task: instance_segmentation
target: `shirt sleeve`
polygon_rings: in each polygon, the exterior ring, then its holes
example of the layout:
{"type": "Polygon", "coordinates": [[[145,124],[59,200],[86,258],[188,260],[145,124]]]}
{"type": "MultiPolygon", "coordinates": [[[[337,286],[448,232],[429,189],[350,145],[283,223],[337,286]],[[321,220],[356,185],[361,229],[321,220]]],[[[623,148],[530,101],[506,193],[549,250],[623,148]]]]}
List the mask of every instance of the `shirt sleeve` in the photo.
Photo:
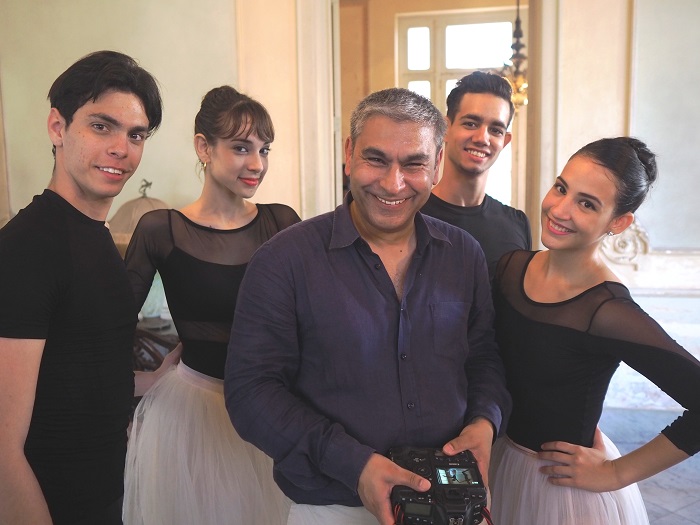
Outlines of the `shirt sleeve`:
{"type": "Polygon", "coordinates": [[[505,372],[495,339],[494,326],[495,317],[488,274],[485,261],[482,257],[477,259],[474,265],[474,295],[470,315],[468,335],[469,345],[469,354],[465,367],[468,380],[468,406],[466,423],[478,417],[485,417],[493,424],[497,435],[502,435],[505,431],[512,404],[511,397],[506,387],[505,372]]]}
{"type": "Polygon", "coordinates": [[[300,366],[303,351],[298,342],[295,297],[304,290],[296,290],[293,255],[276,251],[273,243],[267,243],[258,250],[250,262],[240,288],[228,352],[225,375],[225,393],[227,410],[236,429],[241,437],[257,446],[275,460],[276,471],[296,486],[307,491],[325,487],[329,482],[328,478],[338,481],[356,494],[360,473],[374,450],[348,435],[341,425],[330,420],[294,392],[295,377],[300,366]]]}
{"type": "Polygon", "coordinates": [[[270,206],[275,221],[278,227],[278,232],[288,227],[301,221],[301,219],[296,212],[289,206],[281,204],[274,204],[270,206]]]}
{"type": "Polygon", "coordinates": [[[0,294],[3,298],[0,302],[0,337],[20,339],[47,339],[51,320],[70,282],[70,275],[65,237],[50,228],[43,230],[37,229],[11,230],[15,235],[6,235],[0,242],[0,294]]]}
{"type": "Polygon", "coordinates": [[[137,225],[127,248],[125,256],[125,261],[137,308],[140,310],[146,300],[158,267],[166,257],[165,245],[170,243],[170,229],[168,225],[168,212],[161,210],[157,210],[143,215],[137,225]]]}
{"type": "Polygon", "coordinates": [[[661,432],[680,449],[690,455],[700,452],[700,378],[700,362],[668,335],[663,328],[631,300],[611,300],[601,307],[595,318],[592,333],[604,335],[607,339],[601,343],[609,353],[620,359],[651,381],[686,409],[682,415],[661,432]]]}

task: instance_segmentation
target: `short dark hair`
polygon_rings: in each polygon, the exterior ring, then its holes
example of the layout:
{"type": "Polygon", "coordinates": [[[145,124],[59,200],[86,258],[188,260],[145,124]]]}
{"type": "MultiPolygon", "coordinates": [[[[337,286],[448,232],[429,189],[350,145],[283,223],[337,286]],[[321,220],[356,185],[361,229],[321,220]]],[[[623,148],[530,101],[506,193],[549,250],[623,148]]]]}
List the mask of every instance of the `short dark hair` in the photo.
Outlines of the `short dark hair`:
{"type": "Polygon", "coordinates": [[[250,97],[239,92],[230,86],[226,85],[210,90],[203,98],[200,109],[195,118],[194,130],[195,134],[202,134],[210,144],[214,144],[220,139],[230,139],[238,137],[244,132],[246,139],[252,132],[265,142],[273,142],[275,134],[273,125],[270,115],[263,105],[250,97]]]}
{"type": "Polygon", "coordinates": [[[515,112],[515,107],[512,101],[512,86],[505,78],[497,74],[488,72],[477,71],[465,76],[460,79],[447,97],[447,115],[452,123],[456,116],[463,97],[466,93],[486,94],[490,94],[509,102],[510,114],[507,124],[509,126],[515,112]]]}
{"type": "Polygon", "coordinates": [[[594,162],[607,170],[613,175],[617,190],[615,216],[619,216],[629,212],[635,212],[644,201],[652,185],[658,177],[658,170],[656,162],[656,156],[647,146],[644,142],[632,137],[623,136],[614,138],[604,138],[588,144],[577,151],[571,158],[579,156],[589,158],[594,162]]]}
{"type": "Polygon", "coordinates": [[[162,102],[157,82],[153,76],[138,65],[134,59],[124,54],[114,51],[105,50],[88,54],[66,69],[54,82],[49,91],[48,97],[52,108],[56,108],[69,126],[76,111],[89,101],[95,102],[105,92],[113,91],[134,94],[142,101],[149,123],[148,128],[149,134],[153,133],[160,125],[162,118],[162,102]]]}

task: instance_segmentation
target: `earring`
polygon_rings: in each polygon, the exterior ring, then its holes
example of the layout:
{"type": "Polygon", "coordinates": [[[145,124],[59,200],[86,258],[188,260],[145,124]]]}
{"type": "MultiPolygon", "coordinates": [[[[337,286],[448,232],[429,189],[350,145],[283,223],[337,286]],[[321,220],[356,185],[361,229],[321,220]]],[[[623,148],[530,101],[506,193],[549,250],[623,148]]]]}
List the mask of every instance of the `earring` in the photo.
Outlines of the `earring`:
{"type": "Polygon", "coordinates": [[[606,235],[610,236],[614,236],[615,234],[611,231],[610,231],[606,233],[608,234],[606,235]]]}

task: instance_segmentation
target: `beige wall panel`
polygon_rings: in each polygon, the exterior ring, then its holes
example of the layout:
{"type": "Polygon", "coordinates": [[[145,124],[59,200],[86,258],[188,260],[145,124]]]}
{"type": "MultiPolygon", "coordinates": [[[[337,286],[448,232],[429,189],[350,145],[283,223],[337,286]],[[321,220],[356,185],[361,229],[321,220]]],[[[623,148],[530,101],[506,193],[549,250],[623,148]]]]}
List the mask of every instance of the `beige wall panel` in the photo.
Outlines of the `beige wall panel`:
{"type": "Polygon", "coordinates": [[[627,132],[630,55],[631,5],[627,0],[612,1],[608,0],[560,0],[560,28],[558,104],[558,148],[557,165],[559,171],[574,152],[587,143],[602,137],[623,135],[627,132]]]}
{"type": "Polygon", "coordinates": [[[342,134],[343,140],[349,136],[349,116],[355,107],[369,92],[369,66],[368,59],[369,45],[367,32],[368,28],[368,0],[342,0],[340,6],[340,24],[341,74],[342,134]]]}
{"type": "Polygon", "coordinates": [[[270,113],[275,127],[275,140],[271,149],[268,175],[253,200],[257,202],[284,202],[300,212],[299,169],[299,133],[297,57],[297,18],[295,2],[290,0],[236,0],[237,25],[239,58],[237,68],[240,89],[264,104],[270,113]]]}
{"type": "Polygon", "coordinates": [[[115,200],[110,217],[123,202],[138,196],[138,188],[142,177],[154,182],[150,194],[177,208],[196,198],[201,190],[201,181],[195,171],[196,157],[192,146],[193,122],[203,95],[211,88],[224,84],[232,84],[258,98],[269,108],[275,122],[278,140],[274,143],[268,178],[255,200],[283,202],[299,208],[297,147],[298,133],[296,78],[295,7],[292,0],[265,0],[241,3],[240,12],[246,24],[236,25],[236,0],[150,0],[146,2],[122,0],[117,4],[109,0],[72,0],[68,2],[45,2],[41,0],[0,0],[0,79],[3,102],[11,208],[15,212],[28,204],[34,194],[43,191],[49,180],[53,163],[50,144],[45,128],[49,106],[46,96],[51,83],[63,70],[81,56],[98,49],[114,49],[133,56],[160,81],[164,103],[164,119],[160,130],[148,141],[140,168],[115,200]],[[245,33],[237,40],[237,28],[245,33]]]}

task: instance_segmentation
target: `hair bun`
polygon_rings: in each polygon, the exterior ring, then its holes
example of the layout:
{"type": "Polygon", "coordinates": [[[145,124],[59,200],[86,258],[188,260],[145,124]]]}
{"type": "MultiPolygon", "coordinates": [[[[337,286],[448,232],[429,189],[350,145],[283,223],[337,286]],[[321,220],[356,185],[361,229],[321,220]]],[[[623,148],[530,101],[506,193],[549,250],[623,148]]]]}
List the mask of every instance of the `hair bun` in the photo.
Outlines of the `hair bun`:
{"type": "Polygon", "coordinates": [[[638,139],[628,136],[627,141],[629,145],[635,152],[637,157],[644,167],[648,180],[649,185],[651,185],[656,181],[658,174],[658,170],[656,160],[656,155],[649,149],[645,143],[638,139]]]}

